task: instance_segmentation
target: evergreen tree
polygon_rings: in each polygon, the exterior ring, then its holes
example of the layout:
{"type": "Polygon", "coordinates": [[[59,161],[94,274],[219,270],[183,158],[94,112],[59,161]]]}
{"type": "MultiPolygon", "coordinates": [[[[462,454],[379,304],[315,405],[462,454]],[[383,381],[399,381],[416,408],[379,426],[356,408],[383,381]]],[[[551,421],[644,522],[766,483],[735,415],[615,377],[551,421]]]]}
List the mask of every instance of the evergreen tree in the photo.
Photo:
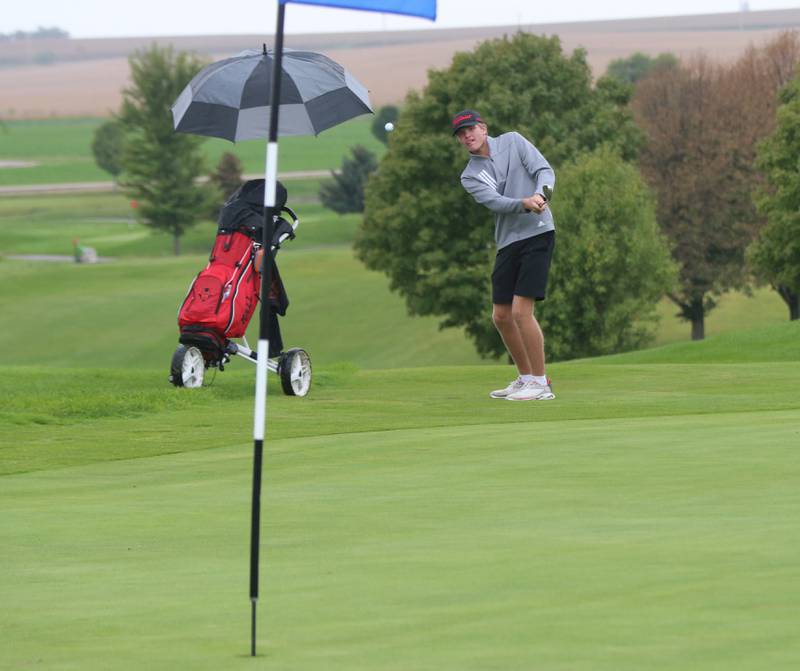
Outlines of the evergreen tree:
{"type": "Polygon", "coordinates": [[[124,129],[118,120],[111,120],[103,123],[95,130],[91,147],[97,165],[112,176],[115,182],[122,170],[124,143],[124,129]]]}
{"type": "Polygon", "coordinates": [[[172,234],[175,255],[180,254],[180,238],[186,230],[197,223],[220,198],[215,188],[197,184],[196,179],[205,172],[204,159],[201,150],[202,138],[174,132],[170,108],[182,90],[202,66],[202,62],[189,54],[154,45],[147,50],[135,53],[130,59],[132,86],[123,91],[123,101],[119,119],[125,131],[125,148],[123,155],[124,186],[128,195],[138,202],[137,217],[144,225],[172,234]]]}
{"type": "Polygon", "coordinates": [[[216,168],[209,176],[209,182],[217,187],[220,197],[220,201],[213,206],[208,214],[213,218],[217,217],[221,206],[243,183],[243,167],[241,161],[235,154],[228,152],[224,152],[221,156],[216,168]]]}
{"type": "Polygon", "coordinates": [[[352,157],[344,157],[339,174],[331,172],[333,180],[322,184],[320,191],[320,199],[325,206],[340,214],[354,212],[364,212],[364,191],[368,178],[377,168],[377,160],[374,154],[360,144],[351,149],[352,157]]]}
{"type": "Polygon", "coordinates": [[[607,75],[629,84],[635,84],[646,76],[652,73],[678,67],[679,63],[677,57],[670,53],[662,53],[654,58],[639,51],[626,58],[616,59],[611,62],[607,69],[607,75]]]}

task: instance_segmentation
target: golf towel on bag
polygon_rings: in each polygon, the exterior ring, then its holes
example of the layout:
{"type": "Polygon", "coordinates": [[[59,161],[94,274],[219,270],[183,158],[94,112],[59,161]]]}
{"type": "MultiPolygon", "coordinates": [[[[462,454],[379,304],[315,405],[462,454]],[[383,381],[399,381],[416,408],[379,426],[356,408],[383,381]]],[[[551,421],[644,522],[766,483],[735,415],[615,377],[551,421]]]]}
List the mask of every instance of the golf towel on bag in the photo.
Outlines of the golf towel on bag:
{"type": "Polygon", "coordinates": [[[245,234],[234,232],[217,236],[208,265],[197,277],[192,284],[179,312],[178,324],[182,329],[187,326],[202,327],[212,330],[224,338],[234,338],[243,336],[259,301],[260,275],[254,268],[255,252],[252,239],[245,234]]]}

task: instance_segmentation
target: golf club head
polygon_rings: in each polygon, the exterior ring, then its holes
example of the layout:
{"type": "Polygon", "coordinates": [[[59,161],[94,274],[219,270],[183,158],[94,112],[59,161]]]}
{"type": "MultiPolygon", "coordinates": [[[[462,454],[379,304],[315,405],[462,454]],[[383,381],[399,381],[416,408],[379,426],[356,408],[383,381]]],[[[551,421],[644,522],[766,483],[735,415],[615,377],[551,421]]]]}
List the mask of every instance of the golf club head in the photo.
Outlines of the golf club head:
{"type": "Polygon", "coordinates": [[[548,185],[544,185],[542,188],[543,195],[548,202],[551,200],[553,191],[551,187],[548,185]]]}

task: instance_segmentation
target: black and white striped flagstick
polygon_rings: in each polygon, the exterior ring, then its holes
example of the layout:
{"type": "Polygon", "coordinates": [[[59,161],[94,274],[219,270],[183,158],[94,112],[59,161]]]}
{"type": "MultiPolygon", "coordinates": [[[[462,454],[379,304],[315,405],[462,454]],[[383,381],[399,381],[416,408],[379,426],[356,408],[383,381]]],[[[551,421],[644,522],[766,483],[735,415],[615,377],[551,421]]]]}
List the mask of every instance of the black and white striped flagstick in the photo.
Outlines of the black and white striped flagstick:
{"type": "Polygon", "coordinates": [[[268,370],[269,342],[268,330],[269,314],[268,297],[272,279],[272,259],[271,242],[273,234],[276,199],[276,187],[278,156],[278,131],[283,47],[285,5],[279,1],[272,73],[270,104],[270,123],[266,157],[264,203],[265,208],[262,238],[261,297],[254,414],[254,449],[251,524],[250,579],[251,620],[251,656],[256,656],[256,610],[259,592],[260,508],[261,484],[264,440],[266,433],[267,377],[268,370]]]}

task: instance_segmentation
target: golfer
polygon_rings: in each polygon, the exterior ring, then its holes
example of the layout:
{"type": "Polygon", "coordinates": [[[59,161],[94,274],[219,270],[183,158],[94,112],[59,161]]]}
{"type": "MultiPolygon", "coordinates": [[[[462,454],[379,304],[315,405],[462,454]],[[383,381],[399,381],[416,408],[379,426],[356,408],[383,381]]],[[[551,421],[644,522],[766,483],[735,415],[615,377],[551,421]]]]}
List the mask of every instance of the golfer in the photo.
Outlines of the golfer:
{"type": "Polygon", "coordinates": [[[492,391],[490,397],[518,401],[555,399],[545,371],[544,339],[542,331],[534,315],[534,303],[545,299],[547,279],[555,242],[554,224],[545,193],[552,193],[555,181],[554,172],[547,161],[534,145],[514,131],[490,138],[486,125],[477,111],[465,110],[453,116],[451,123],[452,132],[471,155],[469,161],[461,176],[461,184],[477,202],[495,213],[495,238],[497,253],[492,276],[492,318],[518,371],[518,377],[503,389],[492,391]]]}

